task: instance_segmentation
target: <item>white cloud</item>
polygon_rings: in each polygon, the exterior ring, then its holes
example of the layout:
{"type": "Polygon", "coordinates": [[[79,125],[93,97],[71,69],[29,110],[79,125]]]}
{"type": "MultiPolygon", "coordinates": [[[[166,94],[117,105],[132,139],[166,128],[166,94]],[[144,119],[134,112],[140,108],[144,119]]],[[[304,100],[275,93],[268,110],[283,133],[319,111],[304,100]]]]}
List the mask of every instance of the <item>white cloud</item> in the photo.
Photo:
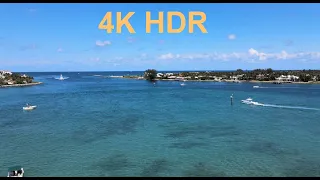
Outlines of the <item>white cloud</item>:
{"type": "Polygon", "coordinates": [[[109,41],[103,41],[97,40],[96,42],[96,46],[98,46],[102,47],[107,45],[111,45],[111,42],[109,41]]]}
{"type": "Polygon", "coordinates": [[[259,60],[266,60],[267,58],[267,54],[263,53],[264,52],[259,52],[256,50],[252,48],[251,47],[248,51],[249,55],[251,56],[255,56],[259,58],[259,60]]]}
{"type": "Polygon", "coordinates": [[[228,34],[228,39],[231,40],[232,40],[236,39],[236,35],[234,34],[230,34],[229,36],[228,34]]]}
{"type": "Polygon", "coordinates": [[[268,53],[260,52],[256,49],[250,48],[247,52],[247,53],[236,52],[230,53],[218,53],[216,52],[212,53],[208,53],[186,54],[175,54],[171,53],[163,54],[157,57],[157,59],[164,60],[183,60],[181,59],[188,60],[186,59],[193,60],[204,60],[202,59],[210,60],[227,61],[236,60],[240,60],[246,62],[264,62],[268,60],[296,60],[307,59],[310,61],[314,60],[316,61],[320,61],[320,52],[305,52],[293,53],[289,53],[285,51],[284,50],[278,53],[268,53]]]}
{"type": "Polygon", "coordinates": [[[159,59],[165,59],[163,60],[172,59],[177,58],[175,57],[180,58],[178,57],[176,57],[178,56],[171,53],[167,53],[167,54],[160,55],[159,59]]]}

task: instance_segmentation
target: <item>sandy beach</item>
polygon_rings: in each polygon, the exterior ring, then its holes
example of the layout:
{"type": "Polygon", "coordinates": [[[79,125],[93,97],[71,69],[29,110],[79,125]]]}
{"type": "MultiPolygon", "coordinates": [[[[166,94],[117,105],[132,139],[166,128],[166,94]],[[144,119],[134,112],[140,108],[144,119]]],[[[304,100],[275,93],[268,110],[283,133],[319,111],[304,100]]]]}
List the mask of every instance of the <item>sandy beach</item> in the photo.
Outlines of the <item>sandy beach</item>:
{"type": "Polygon", "coordinates": [[[42,82],[34,82],[32,83],[24,84],[20,84],[6,85],[1,85],[0,88],[15,87],[19,87],[30,86],[42,84],[42,82]]]}

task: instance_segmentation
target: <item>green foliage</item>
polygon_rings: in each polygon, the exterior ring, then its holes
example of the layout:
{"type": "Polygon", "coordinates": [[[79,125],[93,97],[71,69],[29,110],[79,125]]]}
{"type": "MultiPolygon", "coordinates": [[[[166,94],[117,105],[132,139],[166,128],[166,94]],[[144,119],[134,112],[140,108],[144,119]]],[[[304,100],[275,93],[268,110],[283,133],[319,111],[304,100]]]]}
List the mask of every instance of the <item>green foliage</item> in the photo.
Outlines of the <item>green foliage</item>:
{"type": "MultiPolygon", "coordinates": [[[[241,69],[237,69],[236,71],[230,72],[213,71],[201,72],[184,72],[172,74],[175,76],[188,77],[192,80],[197,80],[196,76],[200,80],[207,80],[214,79],[214,77],[222,77],[222,79],[229,79],[233,76],[237,76],[238,80],[246,80],[251,81],[249,80],[268,81],[273,81],[275,80],[282,75],[292,75],[297,76],[299,77],[299,81],[308,82],[308,81],[312,81],[314,76],[317,76],[316,80],[319,81],[320,79],[320,70],[285,70],[277,71],[270,68],[266,69],[257,69],[250,71],[245,71],[241,69]]],[[[164,79],[166,77],[164,77],[160,79],[164,79]]]]}
{"type": "Polygon", "coordinates": [[[32,83],[33,81],[33,77],[28,76],[24,77],[22,77],[22,75],[18,73],[12,73],[11,75],[7,74],[3,75],[6,77],[2,78],[4,79],[0,78],[0,85],[7,85],[9,80],[15,84],[19,84],[32,83]]]}
{"type": "Polygon", "coordinates": [[[155,79],[157,75],[157,71],[154,69],[149,69],[145,71],[144,74],[144,78],[147,80],[151,81],[155,79]]]}
{"type": "Polygon", "coordinates": [[[313,78],[309,75],[304,74],[300,74],[299,77],[300,81],[305,82],[311,81],[312,79],[313,78]]]}

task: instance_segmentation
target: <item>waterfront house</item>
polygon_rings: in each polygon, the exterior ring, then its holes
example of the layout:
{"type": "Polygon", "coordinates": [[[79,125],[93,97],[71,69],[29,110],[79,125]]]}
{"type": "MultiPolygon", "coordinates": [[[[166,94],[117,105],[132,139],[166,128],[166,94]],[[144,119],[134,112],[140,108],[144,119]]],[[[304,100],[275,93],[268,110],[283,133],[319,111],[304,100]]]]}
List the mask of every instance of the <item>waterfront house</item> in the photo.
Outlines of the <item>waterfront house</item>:
{"type": "Polygon", "coordinates": [[[265,76],[264,74],[260,74],[256,76],[256,79],[258,80],[262,80],[266,77],[265,76]]]}
{"type": "Polygon", "coordinates": [[[162,73],[157,73],[157,77],[159,78],[164,76],[164,74],[162,73]]]}
{"type": "Polygon", "coordinates": [[[4,70],[1,70],[0,73],[0,75],[12,75],[12,72],[4,70]]]}
{"type": "Polygon", "coordinates": [[[167,78],[169,79],[176,79],[178,77],[174,76],[172,76],[172,75],[167,78]]]}
{"type": "Polygon", "coordinates": [[[298,81],[299,79],[299,77],[297,76],[292,75],[284,76],[286,75],[282,75],[279,77],[275,79],[278,81],[284,81],[289,82],[298,81]]]}
{"type": "Polygon", "coordinates": [[[311,79],[314,81],[317,81],[318,80],[317,76],[315,76],[311,79]]]}
{"type": "Polygon", "coordinates": [[[238,80],[238,76],[230,76],[230,80],[238,81],[236,80],[238,80]]]}

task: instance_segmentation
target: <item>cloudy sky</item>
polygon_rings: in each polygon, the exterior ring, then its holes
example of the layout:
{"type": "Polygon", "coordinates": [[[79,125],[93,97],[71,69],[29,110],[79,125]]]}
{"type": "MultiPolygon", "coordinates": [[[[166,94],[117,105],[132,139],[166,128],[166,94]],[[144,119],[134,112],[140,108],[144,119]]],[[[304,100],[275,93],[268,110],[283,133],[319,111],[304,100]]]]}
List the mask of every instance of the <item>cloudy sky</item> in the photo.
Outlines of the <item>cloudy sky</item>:
{"type": "MultiPolygon", "coordinates": [[[[100,71],[144,70],[151,67],[160,70],[223,70],[264,68],[283,69],[320,69],[320,25],[319,21],[320,13],[320,4],[208,4],[141,4],[135,3],[127,4],[34,4],[0,4],[0,11],[0,69],[19,71],[100,71]],[[167,11],[179,11],[183,13],[188,21],[188,11],[201,11],[206,13],[206,21],[204,25],[209,33],[203,34],[196,26],[193,34],[188,33],[188,24],[183,32],[179,34],[167,34],[167,24],[166,15],[167,11]],[[136,33],[131,35],[124,25],[121,34],[113,33],[109,34],[104,30],[98,29],[98,25],[104,16],[106,12],[113,12],[113,23],[116,23],[116,12],[122,12],[123,16],[131,11],[135,11],[134,15],[130,18],[130,22],[136,33]],[[158,34],[158,25],[152,25],[150,34],[146,34],[146,11],[150,11],[152,19],[157,19],[159,10],[164,12],[164,33],[158,34]]],[[[173,27],[177,29],[180,25],[179,18],[173,17],[173,27]]]]}

